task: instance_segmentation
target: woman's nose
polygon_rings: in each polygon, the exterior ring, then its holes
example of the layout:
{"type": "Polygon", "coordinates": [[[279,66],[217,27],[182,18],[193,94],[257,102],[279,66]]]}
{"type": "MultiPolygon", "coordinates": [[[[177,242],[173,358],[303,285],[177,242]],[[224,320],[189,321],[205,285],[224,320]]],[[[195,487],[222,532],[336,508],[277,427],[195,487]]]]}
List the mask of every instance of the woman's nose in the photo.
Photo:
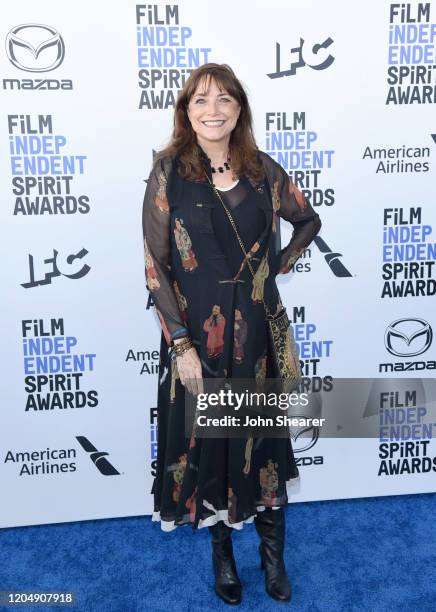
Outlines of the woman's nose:
{"type": "Polygon", "coordinates": [[[207,104],[207,112],[211,114],[216,114],[218,111],[218,101],[216,100],[209,100],[207,104]]]}

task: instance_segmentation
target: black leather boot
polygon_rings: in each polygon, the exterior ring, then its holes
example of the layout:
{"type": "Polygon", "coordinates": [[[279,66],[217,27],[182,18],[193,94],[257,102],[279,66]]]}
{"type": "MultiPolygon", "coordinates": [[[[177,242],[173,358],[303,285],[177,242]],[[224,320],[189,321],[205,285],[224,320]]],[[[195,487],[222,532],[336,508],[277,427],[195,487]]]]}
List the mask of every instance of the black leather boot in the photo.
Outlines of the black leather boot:
{"type": "Polygon", "coordinates": [[[283,508],[275,510],[268,508],[264,511],[260,512],[256,515],[254,520],[256,528],[261,538],[261,543],[259,549],[261,560],[261,567],[265,572],[265,584],[267,593],[273,598],[279,601],[290,601],[292,592],[291,585],[287,575],[283,558],[285,529],[285,520],[283,508]]]}
{"type": "Polygon", "coordinates": [[[215,576],[215,591],[227,604],[239,604],[241,601],[241,594],[242,588],[240,580],[237,573],[233,552],[231,536],[232,528],[227,526],[223,521],[219,521],[209,528],[212,538],[212,544],[213,552],[212,556],[213,568],[215,576]]]}

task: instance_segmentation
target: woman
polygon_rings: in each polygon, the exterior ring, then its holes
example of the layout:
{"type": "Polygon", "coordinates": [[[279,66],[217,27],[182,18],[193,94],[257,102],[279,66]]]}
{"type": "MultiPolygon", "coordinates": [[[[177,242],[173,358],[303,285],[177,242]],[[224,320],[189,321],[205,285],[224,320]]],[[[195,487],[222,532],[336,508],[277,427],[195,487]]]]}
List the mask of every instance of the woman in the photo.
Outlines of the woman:
{"type": "Polygon", "coordinates": [[[268,155],[258,150],[253,134],[251,113],[245,91],[229,66],[209,63],[193,71],[178,97],[171,142],[156,158],[148,182],[143,205],[143,229],[147,285],[152,295],[162,328],[158,398],[158,446],[157,473],[153,484],[154,502],[153,520],[160,520],[162,529],[169,530],[186,523],[199,527],[208,526],[211,534],[215,590],[224,601],[233,604],[241,602],[241,587],[232,550],[231,531],[253,521],[261,539],[260,554],[268,595],[285,602],[291,598],[291,588],[283,560],[284,534],[284,507],[287,503],[286,481],[299,476],[289,438],[228,439],[184,438],[184,410],[185,390],[194,395],[202,390],[202,379],[216,377],[263,378],[272,376],[263,301],[273,313],[282,306],[274,277],[279,273],[287,273],[321,228],[319,217],[282,168],[268,155]],[[291,222],[294,230],[291,242],[281,249],[279,217],[291,222]],[[223,206],[229,210],[247,252],[246,258],[223,206]],[[223,201],[219,201],[210,182],[215,185],[223,201]]]}

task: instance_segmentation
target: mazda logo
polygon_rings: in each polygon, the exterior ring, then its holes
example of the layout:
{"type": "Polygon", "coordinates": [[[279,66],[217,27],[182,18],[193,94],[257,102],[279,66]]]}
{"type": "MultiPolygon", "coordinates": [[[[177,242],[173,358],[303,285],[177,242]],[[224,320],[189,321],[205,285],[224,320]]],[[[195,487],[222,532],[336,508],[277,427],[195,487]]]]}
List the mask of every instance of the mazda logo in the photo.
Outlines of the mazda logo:
{"type": "Polygon", "coordinates": [[[6,51],[8,58],[13,65],[21,70],[38,73],[51,71],[58,67],[63,61],[65,54],[65,47],[64,42],[61,36],[55,28],[46,25],[30,23],[16,26],[9,31],[6,37],[6,51]]]}
{"type": "MultiPolygon", "coordinates": [[[[299,453],[306,452],[316,444],[320,436],[320,430],[319,426],[289,426],[292,447],[295,454],[299,453]]],[[[304,407],[304,412],[301,411],[301,407],[298,403],[296,406],[289,406],[287,413],[290,418],[321,418],[322,414],[322,399],[320,393],[310,393],[308,405],[304,407]]]]}
{"type": "Polygon", "coordinates": [[[386,328],[385,335],[385,347],[391,354],[402,357],[407,357],[419,355],[427,351],[432,342],[433,334],[432,329],[429,323],[423,319],[419,318],[401,318],[394,321],[386,328]]]}
{"type": "MultiPolygon", "coordinates": [[[[319,438],[320,434],[320,430],[319,426],[297,427],[299,428],[290,426],[290,435],[292,443],[292,446],[294,453],[298,453],[305,452],[312,448],[317,442],[319,438]],[[306,436],[304,434],[310,434],[306,436]]],[[[304,414],[299,416],[303,418],[307,418],[304,414]]]]}

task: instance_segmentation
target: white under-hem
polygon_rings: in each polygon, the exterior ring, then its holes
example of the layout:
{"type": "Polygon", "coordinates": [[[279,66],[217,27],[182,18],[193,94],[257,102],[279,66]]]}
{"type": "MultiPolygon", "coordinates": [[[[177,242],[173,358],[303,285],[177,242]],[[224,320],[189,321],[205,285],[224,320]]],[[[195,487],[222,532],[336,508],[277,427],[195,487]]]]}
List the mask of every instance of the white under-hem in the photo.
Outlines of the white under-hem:
{"type": "MultiPolygon", "coordinates": [[[[216,510],[211,504],[205,500],[203,500],[203,505],[214,512],[216,513],[205,519],[199,519],[198,528],[207,527],[214,525],[221,520],[228,526],[235,529],[241,530],[245,524],[251,524],[254,520],[254,514],[242,521],[234,523],[230,523],[228,519],[228,509],[216,510]]],[[[162,531],[169,532],[187,523],[190,523],[189,514],[185,515],[183,519],[187,518],[186,522],[176,525],[174,521],[166,521],[161,519],[159,510],[152,513],[151,521],[160,521],[162,531]]],[[[265,510],[265,506],[257,506],[257,511],[261,512],[265,510]]],[[[282,506],[275,506],[271,509],[278,509],[282,506]]]]}

